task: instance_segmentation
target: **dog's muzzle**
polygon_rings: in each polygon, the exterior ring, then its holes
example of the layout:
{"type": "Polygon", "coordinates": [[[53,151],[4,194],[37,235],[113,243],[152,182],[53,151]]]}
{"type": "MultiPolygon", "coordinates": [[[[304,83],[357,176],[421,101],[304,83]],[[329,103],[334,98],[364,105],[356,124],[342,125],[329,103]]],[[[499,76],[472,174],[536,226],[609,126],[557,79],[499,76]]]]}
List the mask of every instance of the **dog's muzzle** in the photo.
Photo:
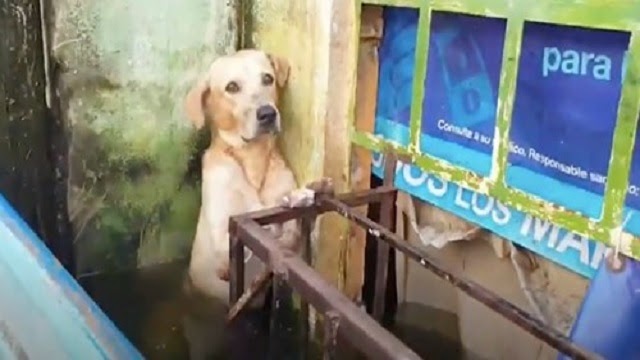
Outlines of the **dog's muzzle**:
{"type": "Polygon", "coordinates": [[[256,118],[258,123],[259,133],[278,132],[278,112],[274,106],[270,105],[263,105],[258,108],[256,112],[256,118]]]}

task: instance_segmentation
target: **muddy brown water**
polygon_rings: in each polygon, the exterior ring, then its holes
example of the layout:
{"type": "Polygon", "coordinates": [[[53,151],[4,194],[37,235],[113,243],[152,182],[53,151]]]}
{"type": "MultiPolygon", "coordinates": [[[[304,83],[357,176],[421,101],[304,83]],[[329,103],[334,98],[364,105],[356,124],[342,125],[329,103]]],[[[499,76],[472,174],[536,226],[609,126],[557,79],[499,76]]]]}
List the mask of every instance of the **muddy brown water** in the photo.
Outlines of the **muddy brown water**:
{"type": "MultiPolygon", "coordinates": [[[[81,277],[79,281],[83,287],[123,333],[146,358],[151,360],[172,359],[186,360],[201,357],[209,359],[244,359],[251,360],[268,359],[269,347],[269,325],[268,312],[258,309],[247,312],[230,328],[222,326],[226,309],[221,306],[212,306],[186,298],[182,289],[186,263],[181,261],[125,272],[81,277]]],[[[463,355],[459,344],[450,337],[431,330],[435,321],[447,332],[455,332],[456,320],[454,315],[417,304],[405,304],[400,309],[392,332],[425,359],[462,359],[463,355]],[[420,324],[431,324],[427,328],[420,324]]],[[[344,349],[338,351],[338,357],[346,359],[364,358],[344,349]]],[[[290,358],[300,359],[299,344],[294,344],[291,350],[290,358]]],[[[296,339],[294,327],[288,327],[291,335],[284,338],[296,339]]]]}

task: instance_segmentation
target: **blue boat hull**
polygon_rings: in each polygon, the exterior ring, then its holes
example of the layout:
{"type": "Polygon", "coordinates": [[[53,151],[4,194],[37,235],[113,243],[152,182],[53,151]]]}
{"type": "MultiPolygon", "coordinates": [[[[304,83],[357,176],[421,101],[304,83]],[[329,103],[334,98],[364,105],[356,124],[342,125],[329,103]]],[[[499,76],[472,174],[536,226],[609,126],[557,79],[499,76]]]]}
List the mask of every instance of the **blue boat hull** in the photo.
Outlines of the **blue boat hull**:
{"type": "Polygon", "coordinates": [[[143,359],[141,355],[90,298],[4,198],[0,196],[0,271],[0,359],[81,359],[85,360],[102,359],[143,359]]]}

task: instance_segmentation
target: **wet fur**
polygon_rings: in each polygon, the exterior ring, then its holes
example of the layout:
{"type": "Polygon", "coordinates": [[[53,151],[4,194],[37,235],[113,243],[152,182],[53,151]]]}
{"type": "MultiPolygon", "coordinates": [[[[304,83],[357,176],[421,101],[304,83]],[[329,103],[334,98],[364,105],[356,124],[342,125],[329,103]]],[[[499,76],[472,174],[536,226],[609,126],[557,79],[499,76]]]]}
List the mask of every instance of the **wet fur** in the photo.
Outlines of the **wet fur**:
{"type": "MultiPolygon", "coordinates": [[[[280,118],[278,110],[276,131],[263,133],[256,126],[256,109],[266,104],[277,108],[279,93],[287,83],[290,67],[285,60],[258,50],[242,50],[215,60],[208,71],[188,93],[185,103],[185,108],[189,118],[198,129],[209,127],[212,140],[202,158],[202,202],[189,267],[188,288],[210,297],[226,302],[228,297],[229,258],[228,224],[229,216],[281,205],[286,198],[297,190],[297,185],[293,175],[275,144],[275,135],[280,129],[280,118]],[[231,94],[226,87],[232,80],[240,85],[240,91],[231,94]],[[273,77],[273,84],[265,85],[263,77],[265,73],[273,77]]],[[[282,244],[294,251],[298,250],[299,229],[295,220],[282,225],[277,234],[282,244]]]]}

